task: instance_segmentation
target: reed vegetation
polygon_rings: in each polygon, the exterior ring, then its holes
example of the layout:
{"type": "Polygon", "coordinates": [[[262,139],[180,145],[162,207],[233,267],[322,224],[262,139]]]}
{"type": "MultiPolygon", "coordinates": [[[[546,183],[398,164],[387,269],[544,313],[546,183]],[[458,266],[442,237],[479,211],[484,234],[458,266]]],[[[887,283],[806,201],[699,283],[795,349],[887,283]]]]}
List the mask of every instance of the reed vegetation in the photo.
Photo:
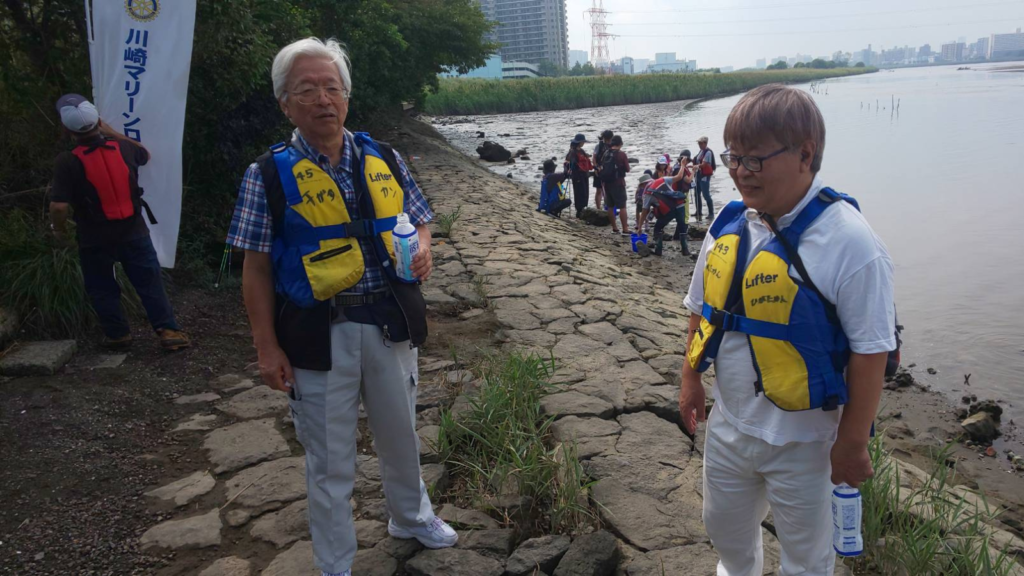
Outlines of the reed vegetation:
{"type": "Polygon", "coordinates": [[[742,92],[768,83],[798,83],[875,72],[874,68],[803,69],[797,69],[711,74],[666,74],[544,78],[517,80],[500,80],[452,78],[442,80],[436,93],[427,94],[423,110],[431,115],[459,115],[512,113],[662,102],[719,96],[742,92]]]}
{"type": "Polygon", "coordinates": [[[933,471],[917,471],[917,476],[900,465],[883,446],[881,438],[876,436],[869,448],[875,473],[875,477],[862,484],[864,554],[854,562],[855,573],[925,576],[1006,576],[1019,573],[1021,567],[1009,556],[1000,550],[1000,542],[1006,543],[1007,533],[999,533],[991,524],[1001,511],[998,506],[987,504],[983,494],[955,486],[959,483],[955,470],[946,466],[951,446],[939,451],[933,471]]]}

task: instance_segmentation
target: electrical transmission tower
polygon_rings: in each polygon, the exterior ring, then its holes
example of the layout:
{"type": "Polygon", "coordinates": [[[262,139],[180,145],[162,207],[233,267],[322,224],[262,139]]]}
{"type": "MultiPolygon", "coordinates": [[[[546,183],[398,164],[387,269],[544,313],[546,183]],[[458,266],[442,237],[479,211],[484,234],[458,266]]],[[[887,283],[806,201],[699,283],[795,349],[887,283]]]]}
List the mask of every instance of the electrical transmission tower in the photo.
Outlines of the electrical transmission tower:
{"type": "Polygon", "coordinates": [[[591,22],[592,36],[591,61],[595,67],[607,67],[610,62],[608,40],[616,36],[607,32],[608,25],[606,19],[609,13],[603,6],[603,0],[593,0],[592,8],[585,11],[585,14],[589,16],[591,22]]]}

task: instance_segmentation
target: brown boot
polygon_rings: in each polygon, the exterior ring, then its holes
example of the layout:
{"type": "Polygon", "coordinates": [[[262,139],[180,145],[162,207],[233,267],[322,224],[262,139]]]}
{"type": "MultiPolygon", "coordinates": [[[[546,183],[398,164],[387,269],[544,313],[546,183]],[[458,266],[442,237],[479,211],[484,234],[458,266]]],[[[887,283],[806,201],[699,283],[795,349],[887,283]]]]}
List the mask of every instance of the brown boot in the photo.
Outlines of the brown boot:
{"type": "Polygon", "coordinates": [[[160,344],[164,349],[173,351],[189,347],[191,343],[187,335],[181,331],[169,329],[161,329],[156,331],[160,339],[160,344]]]}
{"type": "Polygon", "coordinates": [[[116,338],[105,337],[101,345],[103,347],[112,350],[124,350],[130,347],[132,343],[132,337],[130,333],[122,337],[116,338]]]}

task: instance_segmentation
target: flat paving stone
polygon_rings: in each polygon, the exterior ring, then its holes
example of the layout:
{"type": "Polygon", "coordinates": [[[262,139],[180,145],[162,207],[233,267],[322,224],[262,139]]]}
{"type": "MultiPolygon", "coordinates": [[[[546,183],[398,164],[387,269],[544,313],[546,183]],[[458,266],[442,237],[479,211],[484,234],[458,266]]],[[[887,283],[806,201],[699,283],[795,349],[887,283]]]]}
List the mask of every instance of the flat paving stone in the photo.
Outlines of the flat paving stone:
{"type": "Polygon", "coordinates": [[[585,324],[579,327],[579,332],[592,339],[608,345],[624,340],[625,338],[624,334],[612,324],[608,322],[596,322],[598,323],[585,324]]]}
{"type": "Polygon", "coordinates": [[[286,394],[265,386],[250,388],[215,406],[220,411],[240,419],[250,419],[275,414],[284,413],[288,406],[288,398],[286,394]]]}
{"type": "Polygon", "coordinates": [[[286,551],[277,555],[271,563],[261,572],[261,576],[321,576],[321,571],[315,566],[311,541],[299,541],[286,551]]]}
{"type": "Polygon", "coordinates": [[[380,521],[369,519],[363,519],[354,521],[357,543],[360,548],[371,548],[375,546],[384,539],[388,537],[387,524],[380,521]]]}
{"type": "Polygon", "coordinates": [[[303,457],[283,458],[255,466],[242,471],[225,481],[225,492],[228,499],[235,498],[232,505],[254,509],[263,508],[275,504],[285,504],[306,497],[305,463],[303,457]]]}
{"type": "Polygon", "coordinates": [[[184,506],[194,499],[211,492],[216,484],[215,480],[207,471],[198,471],[190,475],[156,489],[145,492],[146,496],[166,501],[173,501],[176,506],[184,506]]]}
{"type": "Polygon", "coordinates": [[[274,427],[274,419],[263,419],[244,422],[215,430],[209,433],[204,441],[203,446],[208,453],[210,461],[215,465],[214,474],[234,471],[261,462],[289,455],[290,450],[284,438],[274,427]]]}
{"type": "Polygon", "coordinates": [[[193,549],[217,546],[221,543],[221,534],[222,522],[217,508],[202,515],[187,518],[166,521],[151,528],[142,535],[139,541],[142,550],[148,550],[153,548],[180,549],[193,549]]]}
{"type": "Polygon", "coordinates": [[[75,340],[60,340],[58,341],[49,341],[27,342],[19,344],[15,349],[0,359],[0,374],[8,376],[39,376],[52,375],[69,361],[78,348],[75,340]]]}
{"type": "Polygon", "coordinates": [[[387,554],[383,550],[372,548],[357,551],[352,568],[352,573],[357,576],[395,576],[398,571],[398,561],[387,554]]]}
{"type": "Polygon", "coordinates": [[[199,573],[199,576],[251,576],[252,572],[252,567],[249,561],[234,556],[230,556],[218,560],[199,573]]]}
{"type": "Polygon", "coordinates": [[[225,374],[211,381],[210,386],[215,389],[228,393],[253,387],[256,383],[249,377],[237,374],[225,374]]]}
{"type": "Polygon", "coordinates": [[[593,396],[588,396],[578,392],[570,391],[544,396],[540,403],[542,413],[548,415],[555,415],[559,417],[573,415],[582,417],[589,416],[595,416],[599,418],[608,418],[614,415],[615,409],[611,403],[593,396]]]}
{"type": "Polygon", "coordinates": [[[500,309],[495,312],[498,322],[504,326],[517,330],[532,330],[540,328],[541,324],[537,317],[525,310],[517,310],[500,309]]]}
{"type": "Polygon", "coordinates": [[[186,420],[180,422],[175,428],[170,431],[173,433],[187,431],[201,431],[215,429],[215,423],[218,417],[214,415],[195,414],[186,420]]]}
{"type": "Polygon", "coordinates": [[[173,402],[174,404],[183,405],[205,403],[219,400],[221,396],[212,392],[207,392],[198,394],[182,396],[175,398],[173,402]]]}
{"type": "Polygon", "coordinates": [[[119,367],[127,357],[127,354],[109,354],[105,355],[96,356],[96,361],[91,365],[91,369],[110,369],[119,367]]]}
{"type": "Polygon", "coordinates": [[[428,425],[421,428],[417,431],[419,438],[419,455],[421,464],[427,464],[436,463],[438,459],[438,453],[437,449],[440,427],[435,425],[428,425]]]}
{"type": "Polygon", "coordinates": [[[500,526],[498,522],[483,512],[472,510],[462,509],[450,504],[446,504],[437,512],[437,516],[449,523],[453,523],[465,528],[486,529],[498,529],[500,526]]]}
{"type": "Polygon", "coordinates": [[[687,545],[708,540],[702,526],[699,508],[690,510],[630,489],[615,478],[606,478],[596,483],[592,490],[592,499],[599,504],[597,508],[603,522],[629,543],[642,550],[659,550],[687,545]]]}
{"type": "Polygon", "coordinates": [[[506,565],[506,576],[533,576],[536,570],[546,573],[552,573],[569,548],[571,543],[570,537],[566,535],[548,535],[527,540],[521,544],[509,558],[506,565]]]}
{"type": "Polygon", "coordinates": [[[502,564],[495,560],[468,550],[453,548],[448,548],[437,550],[426,550],[413,557],[406,565],[406,571],[412,576],[501,576],[504,571],[502,564]]]}
{"type": "Polygon", "coordinates": [[[295,502],[278,511],[264,515],[254,522],[249,534],[257,539],[271,542],[279,549],[309,535],[308,501],[304,499],[295,502]]]}

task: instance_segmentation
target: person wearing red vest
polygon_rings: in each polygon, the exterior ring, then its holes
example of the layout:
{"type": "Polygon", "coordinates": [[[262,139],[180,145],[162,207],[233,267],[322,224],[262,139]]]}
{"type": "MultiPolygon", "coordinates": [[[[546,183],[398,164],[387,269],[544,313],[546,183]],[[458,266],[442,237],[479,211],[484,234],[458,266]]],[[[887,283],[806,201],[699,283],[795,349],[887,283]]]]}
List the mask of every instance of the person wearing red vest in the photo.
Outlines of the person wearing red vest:
{"type": "Polygon", "coordinates": [[[138,183],[138,167],[149,162],[149,153],[145,148],[103,124],[94,105],[80,95],[68,94],[57,102],[57,111],[65,128],[75,141],[75,149],[60,153],[56,159],[50,206],[51,227],[56,237],[65,238],[69,210],[73,216],[84,284],[105,336],[104,346],[116,349],[126,349],[132,342],[131,331],[120,302],[121,291],[114,272],[115,263],[120,262],[128,278],[137,292],[163,349],[176,350],[190,346],[190,340],[177,323],[162,281],[160,267],[143,214],[144,211],[151,223],[157,223],[142,197],[143,192],[138,183]]]}

